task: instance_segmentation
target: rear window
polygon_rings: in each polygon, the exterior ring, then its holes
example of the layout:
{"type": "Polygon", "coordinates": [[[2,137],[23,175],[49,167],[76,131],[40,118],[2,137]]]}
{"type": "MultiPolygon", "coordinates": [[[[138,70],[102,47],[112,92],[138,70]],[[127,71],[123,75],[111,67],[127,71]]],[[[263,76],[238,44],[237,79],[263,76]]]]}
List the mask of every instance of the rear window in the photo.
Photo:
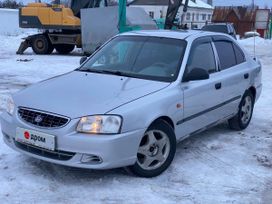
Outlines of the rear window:
{"type": "Polygon", "coordinates": [[[218,32],[223,33],[227,33],[228,35],[228,30],[226,25],[207,25],[203,27],[202,30],[207,31],[218,32]]]}
{"type": "Polygon", "coordinates": [[[221,70],[223,70],[231,67],[236,65],[236,56],[233,47],[232,42],[226,41],[216,41],[214,43],[216,47],[220,62],[220,66],[221,70]]]}
{"type": "Polygon", "coordinates": [[[241,64],[241,63],[245,62],[245,57],[243,51],[235,44],[233,44],[233,47],[235,52],[237,64],[241,64]]]}

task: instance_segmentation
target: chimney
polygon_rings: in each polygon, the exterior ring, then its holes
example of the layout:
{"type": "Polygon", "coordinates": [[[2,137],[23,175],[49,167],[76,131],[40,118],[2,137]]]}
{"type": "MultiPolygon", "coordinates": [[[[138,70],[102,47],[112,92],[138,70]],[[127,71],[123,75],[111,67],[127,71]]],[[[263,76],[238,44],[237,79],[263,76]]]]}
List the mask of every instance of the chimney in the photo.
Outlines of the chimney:
{"type": "Polygon", "coordinates": [[[207,0],[207,3],[212,6],[213,6],[213,0],[207,0]]]}

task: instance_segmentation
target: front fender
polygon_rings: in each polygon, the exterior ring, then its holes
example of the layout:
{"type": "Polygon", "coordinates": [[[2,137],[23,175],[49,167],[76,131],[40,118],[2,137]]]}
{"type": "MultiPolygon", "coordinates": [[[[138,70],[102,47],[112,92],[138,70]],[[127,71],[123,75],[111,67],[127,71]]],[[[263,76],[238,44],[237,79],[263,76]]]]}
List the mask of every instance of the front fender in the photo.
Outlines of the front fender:
{"type": "Polygon", "coordinates": [[[143,128],[146,129],[150,126],[152,122],[161,117],[166,116],[172,120],[174,124],[183,117],[183,110],[182,106],[183,102],[183,98],[182,89],[178,86],[169,86],[169,87],[160,91],[144,97],[130,103],[124,105],[110,112],[110,114],[117,114],[123,116],[123,121],[122,132],[127,132],[143,128]]]}

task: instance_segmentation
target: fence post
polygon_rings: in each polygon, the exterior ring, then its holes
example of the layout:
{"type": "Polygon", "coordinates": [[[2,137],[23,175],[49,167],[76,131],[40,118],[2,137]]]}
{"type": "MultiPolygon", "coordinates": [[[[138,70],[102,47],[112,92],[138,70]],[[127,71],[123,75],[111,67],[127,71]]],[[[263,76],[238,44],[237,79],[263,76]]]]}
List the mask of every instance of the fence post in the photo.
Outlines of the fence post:
{"type": "Polygon", "coordinates": [[[272,35],[272,17],[270,17],[269,26],[269,34],[268,38],[271,39],[272,35]]]}

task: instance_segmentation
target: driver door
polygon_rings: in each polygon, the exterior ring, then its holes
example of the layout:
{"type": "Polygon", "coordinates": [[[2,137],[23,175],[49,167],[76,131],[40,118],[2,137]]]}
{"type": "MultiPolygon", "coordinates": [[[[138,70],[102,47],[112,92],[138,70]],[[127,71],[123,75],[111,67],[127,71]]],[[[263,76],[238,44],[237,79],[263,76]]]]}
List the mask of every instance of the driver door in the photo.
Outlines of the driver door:
{"type": "Polygon", "coordinates": [[[209,74],[209,79],[192,81],[182,83],[182,87],[184,99],[184,112],[183,119],[178,122],[178,127],[179,125],[183,136],[193,133],[217,121],[222,117],[222,113],[218,107],[221,102],[222,98],[221,80],[218,75],[218,67],[212,43],[210,38],[205,37],[205,38],[196,39],[192,45],[185,72],[184,77],[188,73],[195,68],[199,68],[207,70],[209,74]]]}

